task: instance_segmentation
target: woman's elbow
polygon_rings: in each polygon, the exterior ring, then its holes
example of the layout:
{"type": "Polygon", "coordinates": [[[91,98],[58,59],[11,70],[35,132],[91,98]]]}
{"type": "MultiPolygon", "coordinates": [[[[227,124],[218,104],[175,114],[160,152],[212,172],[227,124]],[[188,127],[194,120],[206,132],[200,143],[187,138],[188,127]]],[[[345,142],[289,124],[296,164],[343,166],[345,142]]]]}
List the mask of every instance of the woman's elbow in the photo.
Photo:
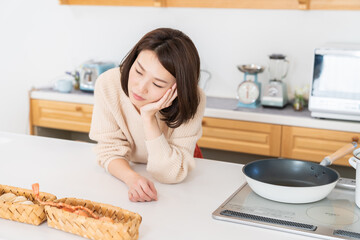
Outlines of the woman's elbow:
{"type": "Polygon", "coordinates": [[[166,162],[163,164],[150,164],[148,161],[147,170],[158,182],[169,184],[174,184],[182,182],[187,177],[189,172],[193,169],[195,168],[195,163],[194,158],[189,158],[185,159],[179,158],[179,161],[171,162],[166,162]]]}

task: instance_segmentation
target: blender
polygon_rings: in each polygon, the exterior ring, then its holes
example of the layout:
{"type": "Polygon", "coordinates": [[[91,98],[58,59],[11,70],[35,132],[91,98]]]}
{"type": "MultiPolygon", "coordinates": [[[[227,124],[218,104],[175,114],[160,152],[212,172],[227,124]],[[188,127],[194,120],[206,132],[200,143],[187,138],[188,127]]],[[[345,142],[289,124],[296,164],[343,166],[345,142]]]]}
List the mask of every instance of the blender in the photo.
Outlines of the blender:
{"type": "Polygon", "coordinates": [[[265,85],[262,94],[261,101],[261,105],[265,106],[282,108],[285,107],[288,101],[287,90],[286,84],[284,83],[284,79],[286,76],[288,71],[289,61],[287,60],[285,55],[279,54],[273,54],[269,56],[269,72],[270,78],[269,83],[265,85]]]}

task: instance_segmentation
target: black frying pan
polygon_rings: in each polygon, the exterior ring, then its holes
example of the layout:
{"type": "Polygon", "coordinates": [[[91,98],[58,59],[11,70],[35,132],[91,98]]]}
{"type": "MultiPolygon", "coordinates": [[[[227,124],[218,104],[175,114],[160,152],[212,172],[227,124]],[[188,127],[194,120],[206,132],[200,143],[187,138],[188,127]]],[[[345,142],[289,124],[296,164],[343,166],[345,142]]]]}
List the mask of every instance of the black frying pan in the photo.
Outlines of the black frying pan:
{"type": "Polygon", "coordinates": [[[357,145],[356,142],[343,147],[331,155],[327,157],[319,164],[304,161],[289,159],[271,159],[259,160],[246,164],[242,170],[249,185],[255,193],[263,197],[276,201],[288,203],[307,203],[317,201],[326,197],[332,190],[335,186],[340,176],[338,172],[326,166],[331,164],[334,161],[344,156],[355,149],[357,145]]]}

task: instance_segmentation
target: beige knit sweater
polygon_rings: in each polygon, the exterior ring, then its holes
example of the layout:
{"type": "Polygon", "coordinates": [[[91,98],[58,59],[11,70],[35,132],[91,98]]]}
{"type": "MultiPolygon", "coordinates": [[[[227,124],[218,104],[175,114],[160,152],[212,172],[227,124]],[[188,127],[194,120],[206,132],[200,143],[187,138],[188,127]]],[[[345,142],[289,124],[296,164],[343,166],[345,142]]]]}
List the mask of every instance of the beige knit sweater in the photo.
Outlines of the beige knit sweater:
{"type": "Polygon", "coordinates": [[[100,75],[96,82],[95,91],[95,101],[90,132],[90,138],[98,143],[94,149],[97,156],[97,162],[107,170],[110,161],[118,158],[122,158],[128,161],[139,163],[147,163],[147,170],[157,180],[164,183],[177,183],[182,181],[187,175],[189,171],[195,167],[195,163],[193,157],[195,146],[202,133],[201,123],[205,108],[206,97],[199,87],[201,98],[195,117],[186,123],[175,129],[167,127],[166,123],[161,120],[161,114],[157,112],[156,117],[163,134],[157,138],[146,142],[141,116],[121,88],[119,68],[114,68],[100,75]]]}

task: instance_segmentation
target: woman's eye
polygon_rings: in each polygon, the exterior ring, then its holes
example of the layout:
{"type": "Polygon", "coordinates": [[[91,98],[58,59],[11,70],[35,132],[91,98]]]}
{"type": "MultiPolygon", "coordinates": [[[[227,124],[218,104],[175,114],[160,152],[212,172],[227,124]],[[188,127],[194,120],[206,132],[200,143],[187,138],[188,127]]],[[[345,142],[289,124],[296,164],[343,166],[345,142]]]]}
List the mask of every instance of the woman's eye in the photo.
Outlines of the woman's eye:
{"type": "Polygon", "coordinates": [[[161,86],[156,84],[156,83],[152,83],[157,87],[160,88],[164,88],[161,86]]]}
{"type": "Polygon", "coordinates": [[[135,68],[136,73],[139,73],[137,74],[142,75],[142,73],[136,69],[135,68]]]}

